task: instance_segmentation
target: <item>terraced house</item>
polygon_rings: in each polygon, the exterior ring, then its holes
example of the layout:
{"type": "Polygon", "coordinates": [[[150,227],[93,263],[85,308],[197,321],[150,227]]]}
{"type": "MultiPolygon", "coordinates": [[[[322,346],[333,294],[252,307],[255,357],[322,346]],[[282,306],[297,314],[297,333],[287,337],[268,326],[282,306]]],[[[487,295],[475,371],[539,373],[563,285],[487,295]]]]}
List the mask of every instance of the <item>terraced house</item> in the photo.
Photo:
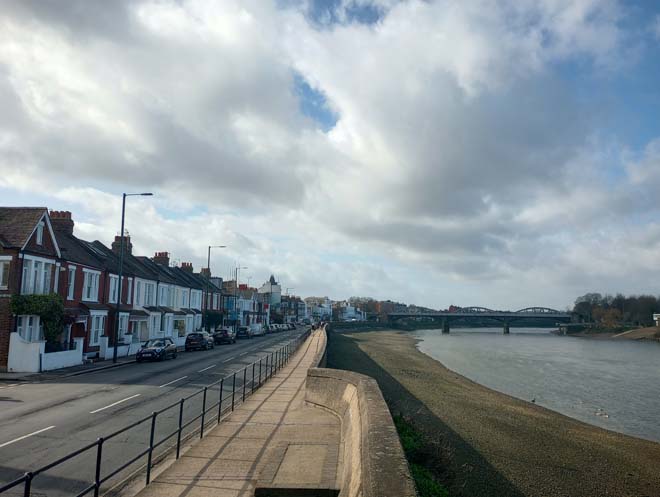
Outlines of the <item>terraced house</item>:
{"type": "Polygon", "coordinates": [[[184,345],[186,334],[201,329],[204,311],[222,315],[222,290],[207,273],[194,273],[191,263],[184,263],[179,267],[171,267],[168,252],[157,252],[153,258],[134,256],[131,237],[125,236],[122,277],[119,281],[119,262],[121,238],[117,235],[109,248],[98,240],[90,242],[74,236],[74,221],[69,211],[50,211],[44,207],[0,207],[0,370],[21,372],[42,371],[76,365],[88,360],[111,358],[116,346],[119,357],[134,354],[146,339],[171,336],[178,345],[184,345]],[[113,341],[116,326],[118,339],[113,341]]]}

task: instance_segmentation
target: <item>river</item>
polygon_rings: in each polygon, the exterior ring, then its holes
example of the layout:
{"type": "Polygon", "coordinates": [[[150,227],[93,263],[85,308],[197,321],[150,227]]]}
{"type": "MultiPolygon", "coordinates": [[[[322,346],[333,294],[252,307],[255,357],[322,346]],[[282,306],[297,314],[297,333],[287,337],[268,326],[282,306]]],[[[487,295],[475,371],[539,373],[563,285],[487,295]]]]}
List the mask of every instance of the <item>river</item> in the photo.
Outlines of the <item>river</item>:
{"type": "Polygon", "coordinates": [[[619,340],[601,340],[559,336],[551,333],[548,328],[511,328],[511,334],[503,335],[501,328],[456,328],[444,335],[438,330],[422,330],[415,333],[420,351],[439,361],[448,368],[482,385],[527,401],[534,399],[537,404],[593,425],[634,436],[660,442],[660,343],[653,343],[619,340]]]}

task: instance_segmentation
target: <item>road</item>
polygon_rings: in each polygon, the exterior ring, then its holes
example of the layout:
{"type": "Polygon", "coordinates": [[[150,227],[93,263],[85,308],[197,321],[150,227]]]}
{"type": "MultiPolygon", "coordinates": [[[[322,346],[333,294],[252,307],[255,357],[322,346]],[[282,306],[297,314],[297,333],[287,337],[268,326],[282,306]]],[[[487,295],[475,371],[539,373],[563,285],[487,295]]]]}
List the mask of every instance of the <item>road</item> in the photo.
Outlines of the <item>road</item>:
{"type": "MultiPolygon", "coordinates": [[[[216,346],[214,350],[180,353],[175,360],[128,365],[73,377],[39,383],[28,383],[10,387],[0,384],[0,484],[9,482],[25,473],[45,465],[83,446],[149,415],[258,360],[304,332],[299,330],[240,340],[236,344],[216,346]]],[[[94,449],[40,475],[33,480],[32,495],[62,496],[76,494],[93,481],[96,450],[94,449]]],[[[148,446],[150,423],[145,423],[105,443],[103,449],[103,476],[148,446]]],[[[179,412],[177,408],[158,416],[156,431],[161,437],[172,432],[177,427],[179,412]]],[[[184,420],[192,418],[201,412],[202,394],[185,403],[184,420]]],[[[209,394],[208,405],[218,401],[219,389],[217,385],[209,394]]],[[[225,385],[224,398],[231,397],[231,381],[225,385]]],[[[22,495],[22,485],[5,495],[22,495]]],[[[236,378],[240,393],[242,373],[236,378]]],[[[251,378],[251,368],[247,374],[249,385],[251,378]]],[[[196,422],[189,430],[199,426],[196,422]]]]}

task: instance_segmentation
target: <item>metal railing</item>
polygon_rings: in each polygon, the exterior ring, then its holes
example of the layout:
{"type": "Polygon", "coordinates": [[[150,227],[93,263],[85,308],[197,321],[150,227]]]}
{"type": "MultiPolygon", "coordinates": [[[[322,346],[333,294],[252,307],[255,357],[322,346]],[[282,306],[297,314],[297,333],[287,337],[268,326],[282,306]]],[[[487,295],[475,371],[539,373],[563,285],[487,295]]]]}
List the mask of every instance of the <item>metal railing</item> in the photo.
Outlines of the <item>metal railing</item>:
{"type": "Polygon", "coordinates": [[[80,497],[93,493],[95,497],[100,495],[102,485],[129,467],[137,464],[146,456],[146,465],[138,470],[146,470],[146,484],[151,483],[151,474],[155,459],[160,459],[174,450],[176,459],[180,456],[182,443],[198,433],[203,438],[205,430],[211,425],[220,423],[224,415],[231,412],[286,364],[310,334],[310,329],[298,337],[288,342],[275,351],[268,353],[252,363],[213,383],[135,422],[78,449],[46,465],[31,471],[0,487],[0,494],[23,484],[23,497],[30,497],[35,478],[49,470],[85,453],[94,453],[95,463],[93,481],[75,496],[80,497]],[[104,474],[102,466],[104,444],[138,426],[150,424],[149,439],[148,446],[119,466],[104,474]],[[156,425],[158,418],[169,411],[177,414],[177,428],[156,441],[156,425]],[[202,399],[199,413],[186,420],[184,414],[186,403],[201,395],[202,399]],[[175,441],[155,456],[156,449],[164,445],[176,437],[175,441]],[[217,386],[217,399],[213,404],[209,404],[209,395],[213,393],[217,386]],[[184,435],[184,430],[190,426],[192,430],[184,435]],[[237,377],[242,380],[242,384],[237,386],[237,377]],[[198,422],[198,426],[193,425],[198,422]]]}

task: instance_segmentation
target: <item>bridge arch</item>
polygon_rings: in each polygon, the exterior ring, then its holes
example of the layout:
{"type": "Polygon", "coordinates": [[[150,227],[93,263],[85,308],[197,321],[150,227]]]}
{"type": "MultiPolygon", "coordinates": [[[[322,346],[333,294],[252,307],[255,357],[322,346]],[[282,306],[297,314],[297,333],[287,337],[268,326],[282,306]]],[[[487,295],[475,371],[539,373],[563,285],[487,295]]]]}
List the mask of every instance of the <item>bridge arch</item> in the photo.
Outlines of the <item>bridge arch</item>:
{"type": "Polygon", "coordinates": [[[544,307],[528,307],[514,312],[517,314],[562,314],[562,312],[558,310],[550,308],[544,307]]]}
{"type": "Polygon", "coordinates": [[[466,307],[460,308],[458,312],[471,313],[491,313],[498,312],[488,308],[475,306],[470,306],[472,307],[466,307]]]}

